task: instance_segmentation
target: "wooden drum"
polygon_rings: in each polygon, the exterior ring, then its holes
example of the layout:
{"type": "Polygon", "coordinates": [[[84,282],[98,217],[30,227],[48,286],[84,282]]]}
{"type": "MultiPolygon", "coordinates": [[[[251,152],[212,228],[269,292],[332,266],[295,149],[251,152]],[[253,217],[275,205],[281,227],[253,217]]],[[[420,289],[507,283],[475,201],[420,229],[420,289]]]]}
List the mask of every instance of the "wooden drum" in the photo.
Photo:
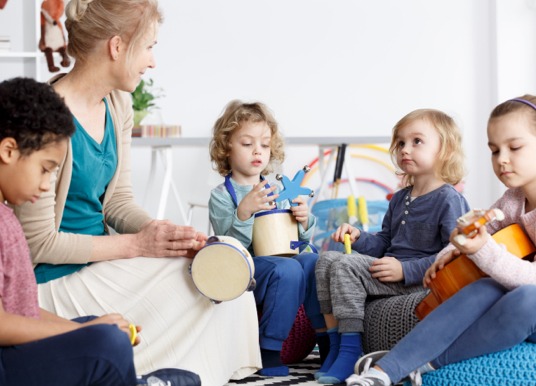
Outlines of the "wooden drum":
{"type": "Polygon", "coordinates": [[[207,241],[206,245],[197,253],[190,266],[190,273],[194,283],[199,292],[216,303],[227,301],[237,298],[246,291],[251,291],[255,288],[254,267],[252,257],[245,247],[235,238],[227,236],[211,236],[207,241]]]}
{"type": "Polygon", "coordinates": [[[273,210],[260,212],[255,214],[253,229],[253,249],[256,256],[279,256],[290,257],[299,253],[298,248],[294,249],[291,248],[291,242],[298,242],[298,227],[297,222],[290,209],[275,209],[273,210]]]}

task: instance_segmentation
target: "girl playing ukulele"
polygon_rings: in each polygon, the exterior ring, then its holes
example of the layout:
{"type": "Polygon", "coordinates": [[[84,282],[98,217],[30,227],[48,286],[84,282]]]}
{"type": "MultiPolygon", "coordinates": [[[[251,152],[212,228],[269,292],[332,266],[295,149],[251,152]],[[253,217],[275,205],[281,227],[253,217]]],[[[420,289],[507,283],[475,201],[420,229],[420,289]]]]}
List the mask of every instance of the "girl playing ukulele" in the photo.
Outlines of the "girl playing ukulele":
{"type": "Polygon", "coordinates": [[[420,384],[420,375],[446,365],[474,357],[507,349],[524,341],[536,343],[536,263],[520,259],[510,253],[489,235],[517,222],[525,231],[532,241],[536,241],[536,159],[536,96],[526,95],[505,102],[497,106],[490,115],[487,131],[493,169],[498,178],[508,189],[492,207],[502,209],[505,216],[503,220],[489,223],[485,226],[476,225],[478,233],[461,244],[455,241],[460,230],[456,229],[451,233],[451,244],[438,254],[436,262],[427,270],[423,285],[428,286],[436,276],[436,272],[461,253],[466,255],[489,277],[478,280],[462,289],[434,310],[389,352],[376,352],[365,355],[356,364],[356,374],[347,379],[347,385],[391,385],[408,376],[414,384],[420,384]]]}

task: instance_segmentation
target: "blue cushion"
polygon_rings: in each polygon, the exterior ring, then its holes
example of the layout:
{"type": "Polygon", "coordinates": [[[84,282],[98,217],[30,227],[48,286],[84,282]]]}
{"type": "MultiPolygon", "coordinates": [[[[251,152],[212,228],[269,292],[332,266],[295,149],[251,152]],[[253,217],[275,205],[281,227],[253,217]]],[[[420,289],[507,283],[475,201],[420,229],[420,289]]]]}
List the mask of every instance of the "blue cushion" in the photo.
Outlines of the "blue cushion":
{"type": "Polygon", "coordinates": [[[536,385],[536,344],[524,342],[510,349],[470,359],[457,363],[449,365],[435,371],[428,373],[423,376],[423,386],[474,386],[483,385],[487,386],[524,385],[536,385]]]}

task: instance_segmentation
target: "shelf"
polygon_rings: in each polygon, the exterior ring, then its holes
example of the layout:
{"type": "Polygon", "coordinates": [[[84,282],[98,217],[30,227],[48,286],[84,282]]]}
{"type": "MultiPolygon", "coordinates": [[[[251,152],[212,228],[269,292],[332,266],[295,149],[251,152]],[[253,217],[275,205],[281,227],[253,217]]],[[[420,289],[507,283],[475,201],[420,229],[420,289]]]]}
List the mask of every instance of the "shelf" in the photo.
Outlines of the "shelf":
{"type": "MultiPolygon", "coordinates": [[[[363,144],[390,143],[392,137],[386,136],[358,136],[354,137],[285,137],[285,145],[292,145],[327,146],[336,146],[343,143],[350,144],[363,144]]],[[[132,137],[132,146],[142,147],[145,146],[155,147],[170,146],[208,146],[210,142],[210,137],[170,137],[166,138],[156,137],[132,137]]]]}
{"type": "Polygon", "coordinates": [[[8,51],[4,52],[0,51],[0,58],[35,58],[40,57],[44,54],[41,52],[24,52],[8,51]]]}
{"type": "MultiPolygon", "coordinates": [[[[24,30],[29,32],[33,35],[29,39],[25,38],[20,42],[11,41],[11,47],[12,51],[0,51],[0,67],[9,61],[7,59],[22,59],[15,63],[9,63],[9,68],[8,72],[15,74],[18,72],[18,76],[30,76],[34,78],[38,81],[42,81],[43,76],[44,61],[44,55],[38,48],[41,32],[40,20],[41,14],[41,6],[42,0],[33,0],[33,7],[30,0],[24,0],[22,1],[13,1],[9,3],[6,9],[2,10],[2,19],[11,17],[17,15],[16,25],[21,25],[24,30]],[[11,71],[12,68],[19,68],[20,70],[11,71]],[[18,20],[18,15],[22,16],[22,20],[18,20]]],[[[18,33],[3,29],[1,35],[18,33]]]]}

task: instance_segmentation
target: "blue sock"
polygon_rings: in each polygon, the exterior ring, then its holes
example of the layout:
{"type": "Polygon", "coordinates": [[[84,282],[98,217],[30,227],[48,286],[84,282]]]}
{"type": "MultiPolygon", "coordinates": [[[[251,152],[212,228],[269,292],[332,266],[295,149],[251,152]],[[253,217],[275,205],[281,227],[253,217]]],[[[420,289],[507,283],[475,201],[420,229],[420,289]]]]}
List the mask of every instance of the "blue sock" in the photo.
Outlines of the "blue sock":
{"type": "Polygon", "coordinates": [[[264,368],[260,369],[257,373],[262,376],[279,377],[288,376],[289,374],[289,369],[287,366],[281,365],[283,366],[264,368]]]}
{"type": "Polygon", "coordinates": [[[320,369],[315,374],[315,379],[317,379],[326,373],[330,368],[337,358],[339,352],[340,340],[340,335],[337,327],[326,330],[329,337],[330,343],[329,349],[329,353],[326,357],[320,369]]]}
{"type": "Polygon", "coordinates": [[[258,371],[258,374],[265,376],[288,376],[289,372],[288,367],[283,365],[280,358],[280,351],[261,349],[261,356],[263,368],[258,371]]]}
{"type": "Polygon", "coordinates": [[[316,335],[316,341],[318,348],[320,356],[320,361],[321,365],[323,364],[330,350],[330,340],[329,335],[325,332],[317,332],[316,335]]]}
{"type": "Polygon", "coordinates": [[[361,333],[343,333],[341,336],[339,354],[333,365],[329,368],[328,372],[321,376],[318,380],[319,383],[324,384],[335,384],[344,382],[354,371],[355,363],[362,354],[362,350],[361,333]]]}

